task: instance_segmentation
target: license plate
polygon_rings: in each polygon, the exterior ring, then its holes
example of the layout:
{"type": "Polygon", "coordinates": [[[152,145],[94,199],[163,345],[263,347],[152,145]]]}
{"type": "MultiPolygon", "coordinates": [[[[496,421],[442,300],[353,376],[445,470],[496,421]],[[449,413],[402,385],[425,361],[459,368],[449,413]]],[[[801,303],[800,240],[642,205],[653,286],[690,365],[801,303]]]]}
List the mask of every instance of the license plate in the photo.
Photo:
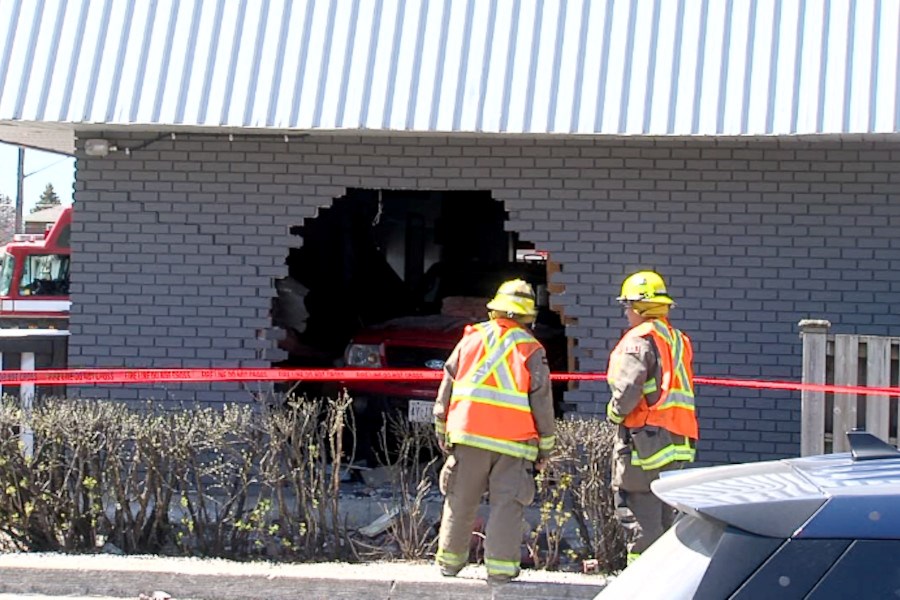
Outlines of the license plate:
{"type": "Polygon", "coordinates": [[[431,401],[409,400],[408,409],[408,418],[410,422],[429,423],[433,423],[433,410],[435,402],[431,401]]]}

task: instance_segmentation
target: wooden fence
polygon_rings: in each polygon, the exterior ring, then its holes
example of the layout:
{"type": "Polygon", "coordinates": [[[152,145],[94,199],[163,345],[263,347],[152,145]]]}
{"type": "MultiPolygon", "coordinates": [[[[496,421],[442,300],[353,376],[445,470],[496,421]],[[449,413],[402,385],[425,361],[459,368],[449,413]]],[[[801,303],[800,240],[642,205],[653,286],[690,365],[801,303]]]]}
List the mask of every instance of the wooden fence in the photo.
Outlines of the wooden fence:
{"type": "MultiPolygon", "coordinates": [[[[803,350],[803,363],[802,378],[804,383],[871,386],[880,387],[897,386],[900,378],[900,337],[889,337],[842,334],[829,334],[830,322],[822,320],[804,320],[799,324],[803,350]]],[[[898,397],[803,391],[801,395],[802,422],[801,427],[801,455],[805,456],[832,452],[847,452],[849,448],[845,432],[855,428],[864,429],[897,446],[900,435],[898,428],[898,397]]]]}

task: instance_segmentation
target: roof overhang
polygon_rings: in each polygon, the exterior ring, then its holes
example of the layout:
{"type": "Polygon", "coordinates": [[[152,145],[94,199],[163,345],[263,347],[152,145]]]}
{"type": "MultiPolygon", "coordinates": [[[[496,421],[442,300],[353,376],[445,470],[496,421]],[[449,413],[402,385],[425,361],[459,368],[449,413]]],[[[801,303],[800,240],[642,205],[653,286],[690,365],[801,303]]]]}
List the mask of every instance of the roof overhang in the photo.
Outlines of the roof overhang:
{"type": "Polygon", "coordinates": [[[422,131],[379,129],[324,129],[303,130],[269,127],[208,126],[176,124],[68,123],[0,121],[0,142],[74,156],[78,140],[124,133],[153,134],[161,136],[182,135],[286,137],[292,139],[311,135],[436,138],[457,137],[487,139],[491,138],[545,140],[600,138],[607,140],[647,139],[689,141],[741,141],[790,143],[795,142],[900,142],[900,133],[834,133],[779,135],[637,135],[615,134],[541,133],[422,131]]]}
{"type": "Polygon", "coordinates": [[[6,121],[0,123],[0,141],[27,148],[49,151],[67,155],[75,155],[75,131],[71,125],[52,123],[27,123],[6,121]]]}

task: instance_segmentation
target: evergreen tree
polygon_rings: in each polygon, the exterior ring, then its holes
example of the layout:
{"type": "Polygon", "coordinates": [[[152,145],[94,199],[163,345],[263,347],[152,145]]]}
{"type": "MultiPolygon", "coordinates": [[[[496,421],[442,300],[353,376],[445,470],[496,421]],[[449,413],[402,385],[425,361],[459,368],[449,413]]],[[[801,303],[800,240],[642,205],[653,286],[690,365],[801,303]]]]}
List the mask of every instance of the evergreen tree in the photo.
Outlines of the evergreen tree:
{"type": "Polygon", "coordinates": [[[35,206],[31,209],[31,213],[61,205],[61,201],[54,189],[52,183],[47,183],[45,189],[41,195],[39,200],[35,206]]]}
{"type": "Polygon", "coordinates": [[[11,241],[15,232],[15,202],[8,196],[0,194],[0,244],[5,244],[11,241]]]}

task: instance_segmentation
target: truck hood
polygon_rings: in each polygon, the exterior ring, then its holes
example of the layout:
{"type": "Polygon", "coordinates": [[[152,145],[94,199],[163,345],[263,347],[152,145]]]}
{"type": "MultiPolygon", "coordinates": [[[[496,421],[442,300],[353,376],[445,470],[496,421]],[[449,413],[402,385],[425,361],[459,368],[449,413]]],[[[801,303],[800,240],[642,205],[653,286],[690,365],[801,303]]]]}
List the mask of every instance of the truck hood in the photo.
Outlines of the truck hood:
{"type": "Polygon", "coordinates": [[[363,329],[354,335],[351,343],[360,344],[401,343],[414,346],[445,347],[450,351],[460,339],[466,325],[475,322],[470,319],[441,315],[422,315],[420,316],[406,316],[393,319],[380,324],[363,329]]]}

